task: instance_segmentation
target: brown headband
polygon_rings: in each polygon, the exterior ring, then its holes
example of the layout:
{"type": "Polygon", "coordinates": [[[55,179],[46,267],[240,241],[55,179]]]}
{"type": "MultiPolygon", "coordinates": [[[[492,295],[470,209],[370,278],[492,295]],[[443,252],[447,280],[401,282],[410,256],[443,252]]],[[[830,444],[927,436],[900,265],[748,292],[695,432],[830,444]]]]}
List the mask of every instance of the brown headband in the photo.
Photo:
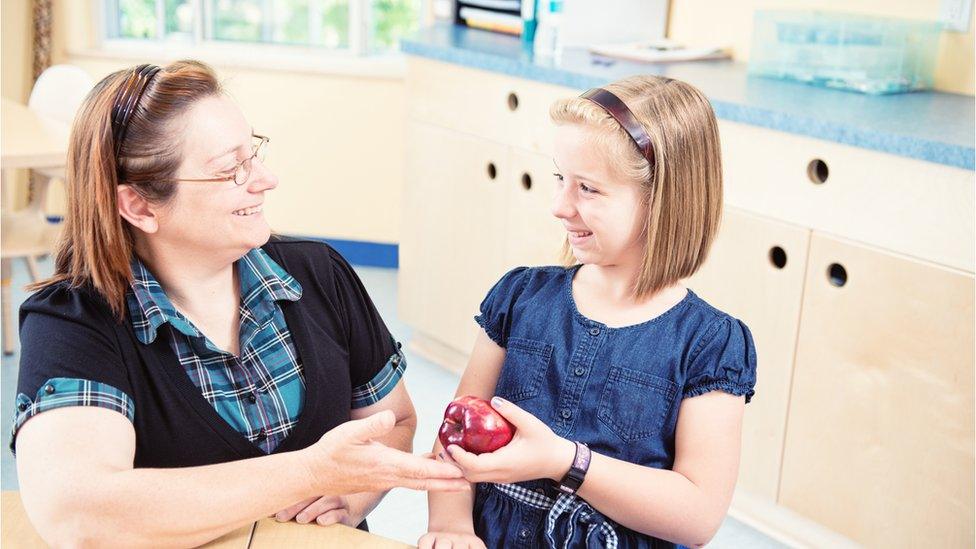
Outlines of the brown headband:
{"type": "Polygon", "coordinates": [[[593,88],[584,93],[580,97],[588,100],[598,105],[614,118],[627,132],[649,163],[653,164],[653,149],[650,137],[643,125],[637,119],[625,103],[612,93],[602,88],[593,88]]]}
{"type": "Polygon", "coordinates": [[[135,68],[124,85],[120,88],[113,105],[112,114],[112,128],[115,145],[115,154],[117,159],[122,146],[130,119],[144,92],[155,75],[162,69],[158,65],[144,64],[135,68]]]}

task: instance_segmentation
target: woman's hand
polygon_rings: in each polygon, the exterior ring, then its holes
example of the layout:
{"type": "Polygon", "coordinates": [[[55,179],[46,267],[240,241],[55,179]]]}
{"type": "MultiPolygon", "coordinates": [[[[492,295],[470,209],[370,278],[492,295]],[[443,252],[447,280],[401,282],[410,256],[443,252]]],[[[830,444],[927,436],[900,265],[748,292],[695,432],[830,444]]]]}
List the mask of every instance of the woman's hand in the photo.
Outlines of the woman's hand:
{"type": "Polygon", "coordinates": [[[486,547],[482,540],[475,535],[473,531],[463,532],[433,531],[429,531],[420,538],[418,542],[418,549],[439,549],[443,548],[458,549],[485,549],[486,547]]]}
{"type": "Polygon", "coordinates": [[[304,463],[311,493],[326,494],[338,496],[360,492],[381,492],[396,487],[435,491],[459,491],[470,490],[470,486],[456,466],[393,449],[373,440],[390,432],[396,423],[394,413],[387,410],[360,420],[353,420],[340,425],[323,435],[317,443],[304,450],[304,463]]]}
{"type": "Polygon", "coordinates": [[[491,398],[491,406],[517,428],[516,434],[510,443],[494,452],[477,455],[468,452],[454,444],[447,448],[448,455],[443,456],[446,461],[452,462],[462,469],[467,480],[473,482],[511,483],[542,478],[560,480],[570,468],[575,455],[575,446],[572,442],[557,436],[548,426],[530,413],[499,397],[491,398]]]}
{"type": "Polygon", "coordinates": [[[314,521],[318,524],[324,526],[338,523],[355,528],[364,518],[355,514],[351,508],[349,498],[345,496],[324,496],[317,498],[310,498],[291,506],[275,515],[276,521],[285,522],[295,519],[298,523],[305,524],[314,521]]]}

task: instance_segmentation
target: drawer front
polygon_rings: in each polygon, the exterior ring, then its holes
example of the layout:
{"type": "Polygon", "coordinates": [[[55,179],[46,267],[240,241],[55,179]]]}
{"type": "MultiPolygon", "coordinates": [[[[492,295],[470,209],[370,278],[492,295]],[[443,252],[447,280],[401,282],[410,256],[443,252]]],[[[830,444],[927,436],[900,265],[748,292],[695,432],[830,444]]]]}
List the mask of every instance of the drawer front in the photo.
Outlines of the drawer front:
{"type": "Polygon", "coordinates": [[[976,182],[974,172],[726,121],[720,121],[726,202],[732,206],[824,232],[969,272],[974,271],[974,189],[976,182]],[[825,180],[821,185],[812,181],[818,177],[825,180]]]}
{"type": "Polygon", "coordinates": [[[416,120],[488,139],[534,152],[551,154],[553,128],[548,115],[550,104],[557,99],[577,95],[579,91],[425,59],[408,57],[407,92],[408,116],[416,120]]]}

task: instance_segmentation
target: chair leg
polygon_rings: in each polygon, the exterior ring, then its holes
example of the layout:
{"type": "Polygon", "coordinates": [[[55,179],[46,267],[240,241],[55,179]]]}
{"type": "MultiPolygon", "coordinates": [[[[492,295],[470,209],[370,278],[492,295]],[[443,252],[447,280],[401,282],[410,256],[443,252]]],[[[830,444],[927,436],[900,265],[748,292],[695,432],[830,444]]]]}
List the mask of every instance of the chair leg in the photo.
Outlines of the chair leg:
{"type": "Polygon", "coordinates": [[[2,293],[0,293],[0,308],[2,308],[2,345],[4,355],[12,355],[14,352],[15,339],[14,321],[11,301],[12,297],[11,292],[12,273],[9,259],[0,260],[0,287],[2,287],[2,293]]]}
{"type": "Polygon", "coordinates": [[[25,258],[32,282],[36,282],[40,281],[40,275],[38,266],[36,258],[33,256],[26,256],[25,258]]]}

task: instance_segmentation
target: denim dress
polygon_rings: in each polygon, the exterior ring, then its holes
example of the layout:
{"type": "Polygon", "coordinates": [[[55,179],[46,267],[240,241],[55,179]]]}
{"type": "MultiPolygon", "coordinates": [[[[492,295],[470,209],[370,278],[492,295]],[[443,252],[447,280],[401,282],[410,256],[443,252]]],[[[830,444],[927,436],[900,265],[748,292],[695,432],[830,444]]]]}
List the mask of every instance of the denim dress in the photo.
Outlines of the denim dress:
{"type": "MultiPolygon", "coordinates": [[[[488,293],[475,319],[495,342],[506,349],[506,357],[495,392],[541,419],[560,437],[586,443],[596,453],[648,467],[671,469],[675,455],[675,432],[681,400],[717,390],[752,399],[756,378],[756,356],[751,333],[743,323],[709,305],[690,290],[678,304],[650,321],[614,329],[580,314],[572,297],[572,281],[578,267],[517,268],[504,275],[488,293]]],[[[491,548],[584,547],[631,548],[676,547],[671,543],[640,534],[614,522],[577,496],[562,494],[551,480],[543,479],[511,484],[479,483],[476,488],[473,515],[476,534],[491,548]]],[[[647,494],[647,498],[668,497],[664,494],[647,494]]]]}

